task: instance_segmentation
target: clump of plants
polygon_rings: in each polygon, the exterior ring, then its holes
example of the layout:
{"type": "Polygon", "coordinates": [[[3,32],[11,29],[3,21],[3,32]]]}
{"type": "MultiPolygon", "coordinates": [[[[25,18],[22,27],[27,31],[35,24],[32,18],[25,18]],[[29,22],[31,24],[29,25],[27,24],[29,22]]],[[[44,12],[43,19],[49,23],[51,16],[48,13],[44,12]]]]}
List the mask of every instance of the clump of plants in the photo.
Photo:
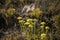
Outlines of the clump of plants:
{"type": "MultiPolygon", "coordinates": [[[[50,29],[49,26],[46,26],[46,22],[40,22],[40,24],[39,22],[40,26],[36,25],[39,24],[37,23],[39,20],[35,18],[36,19],[28,18],[25,20],[24,21],[22,17],[19,17],[17,18],[20,25],[21,34],[22,33],[25,33],[25,36],[27,40],[31,40],[32,39],[37,40],[35,39],[40,40],[48,40],[48,36],[49,34],[48,33],[50,29]]],[[[22,34],[22,35],[23,35],[24,34],[22,34]]]]}
{"type": "Polygon", "coordinates": [[[37,8],[30,13],[30,14],[33,18],[33,16],[37,18],[39,18],[42,14],[42,10],[39,8],[37,8]]]}

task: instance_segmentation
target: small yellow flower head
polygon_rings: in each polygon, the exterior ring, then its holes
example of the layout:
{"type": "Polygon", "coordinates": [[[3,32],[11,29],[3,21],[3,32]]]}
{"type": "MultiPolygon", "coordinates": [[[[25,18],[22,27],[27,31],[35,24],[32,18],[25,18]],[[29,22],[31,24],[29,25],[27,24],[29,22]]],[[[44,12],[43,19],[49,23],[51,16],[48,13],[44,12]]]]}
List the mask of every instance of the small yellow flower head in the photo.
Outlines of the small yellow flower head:
{"type": "Polygon", "coordinates": [[[33,19],[34,23],[35,22],[39,21],[37,19],[33,19]]]}
{"type": "Polygon", "coordinates": [[[27,22],[26,21],[25,25],[29,25],[31,23],[27,22]]]}
{"type": "Polygon", "coordinates": [[[19,23],[24,23],[26,21],[22,20],[19,20],[19,23]]]}
{"type": "Polygon", "coordinates": [[[29,27],[32,28],[33,27],[30,23],[29,27]]]}
{"type": "Polygon", "coordinates": [[[43,12],[39,9],[41,8],[37,8],[36,7],[35,12],[39,13],[43,12]]]}
{"type": "Polygon", "coordinates": [[[32,19],[27,19],[27,22],[32,22],[32,19]]]}
{"type": "Polygon", "coordinates": [[[42,12],[40,8],[37,8],[30,13],[31,16],[35,16],[37,19],[42,13],[42,12]]]}
{"type": "Polygon", "coordinates": [[[49,30],[49,27],[47,26],[44,28],[47,30],[49,30]]]}
{"type": "Polygon", "coordinates": [[[47,24],[45,22],[41,22],[42,25],[47,24]]]}
{"type": "Polygon", "coordinates": [[[40,28],[44,28],[44,26],[40,26],[40,28]]]}
{"type": "Polygon", "coordinates": [[[13,15],[16,11],[17,10],[13,8],[9,8],[7,11],[8,16],[9,15],[13,15]]]}
{"type": "Polygon", "coordinates": [[[46,34],[44,33],[41,34],[41,39],[45,39],[46,38],[46,34]]]}
{"type": "Polygon", "coordinates": [[[16,18],[19,20],[23,18],[21,17],[16,18]]]}

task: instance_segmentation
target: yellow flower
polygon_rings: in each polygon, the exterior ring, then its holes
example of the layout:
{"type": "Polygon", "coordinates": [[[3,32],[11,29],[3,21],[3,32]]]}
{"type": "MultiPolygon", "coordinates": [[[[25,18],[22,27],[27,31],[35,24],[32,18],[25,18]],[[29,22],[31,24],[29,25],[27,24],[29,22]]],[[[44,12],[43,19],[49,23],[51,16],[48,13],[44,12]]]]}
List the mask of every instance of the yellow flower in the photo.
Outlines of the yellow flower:
{"type": "Polygon", "coordinates": [[[8,16],[9,15],[13,15],[16,11],[16,9],[14,8],[9,8],[7,11],[8,16]]]}
{"type": "Polygon", "coordinates": [[[33,21],[37,22],[38,20],[37,19],[33,19],[33,21]]]}
{"type": "Polygon", "coordinates": [[[41,39],[45,39],[46,38],[46,34],[44,33],[41,34],[41,39]]]}
{"type": "Polygon", "coordinates": [[[49,26],[46,26],[45,29],[48,30],[49,30],[49,26]]]}
{"type": "Polygon", "coordinates": [[[32,19],[27,19],[27,22],[32,22],[32,19]]]}
{"type": "Polygon", "coordinates": [[[33,16],[34,16],[38,18],[42,13],[43,12],[39,9],[41,8],[37,8],[31,12],[30,15],[33,16]]]}
{"type": "Polygon", "coordinates": [[[30,23],[29,27],[32,28],[33,27],[30,23]]]}
{"type": "Polygon", "coordinates": [[[24,23],[26,21],[22,20],[19,20],[19,23],[24,23]]]}
{"type": "Polygon", "coordinates": [[[44,26],[40,26],[40,28],[44,28],[44,26]]]}
{"type": "Polygon", "coordinates": [[[29,25],[31,23],[27,22],[26,21],[25,25],[29,25]]]}
{"type": "Polygon", "coordinates": [[[41,13],[42,11],[41,12],[40,8],[36,8],[35,11],[37,13],[41,13]]]}
{"type": "Polygon", "coordinates": [[[47,24],[45,22],[41,22],[42,25],[47,24]]]}
{"type": "Polygon", "coordinates": [[[23,18],[21,17],[16,18],[19,20],[23,18]]]}

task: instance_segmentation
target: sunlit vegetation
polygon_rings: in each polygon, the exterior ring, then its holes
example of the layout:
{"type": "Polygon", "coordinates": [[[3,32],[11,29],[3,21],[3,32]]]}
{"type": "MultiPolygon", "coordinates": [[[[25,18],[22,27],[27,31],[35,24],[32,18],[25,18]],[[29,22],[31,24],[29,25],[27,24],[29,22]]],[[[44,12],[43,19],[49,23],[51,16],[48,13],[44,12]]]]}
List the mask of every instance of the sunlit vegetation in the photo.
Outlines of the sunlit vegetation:
{"type": "Polygon", "coordinates": [[[60,40],[60,0],[0,0],[0,40],[60,40]]]}
{"type": "Polygon", "coordinates": [[[41,16],[42,12],[40,9],[41,8],[37,8],[31,12],[31,16],[33,16],[37,17],[37,18],[41,16]]]}
{"type": "Polygon", "coordinates": [[[17,10],[13,8],[9,8],[8,10],[7,8],[7,14],[8,16],[13,15],[16,11],[17,10]]]}

